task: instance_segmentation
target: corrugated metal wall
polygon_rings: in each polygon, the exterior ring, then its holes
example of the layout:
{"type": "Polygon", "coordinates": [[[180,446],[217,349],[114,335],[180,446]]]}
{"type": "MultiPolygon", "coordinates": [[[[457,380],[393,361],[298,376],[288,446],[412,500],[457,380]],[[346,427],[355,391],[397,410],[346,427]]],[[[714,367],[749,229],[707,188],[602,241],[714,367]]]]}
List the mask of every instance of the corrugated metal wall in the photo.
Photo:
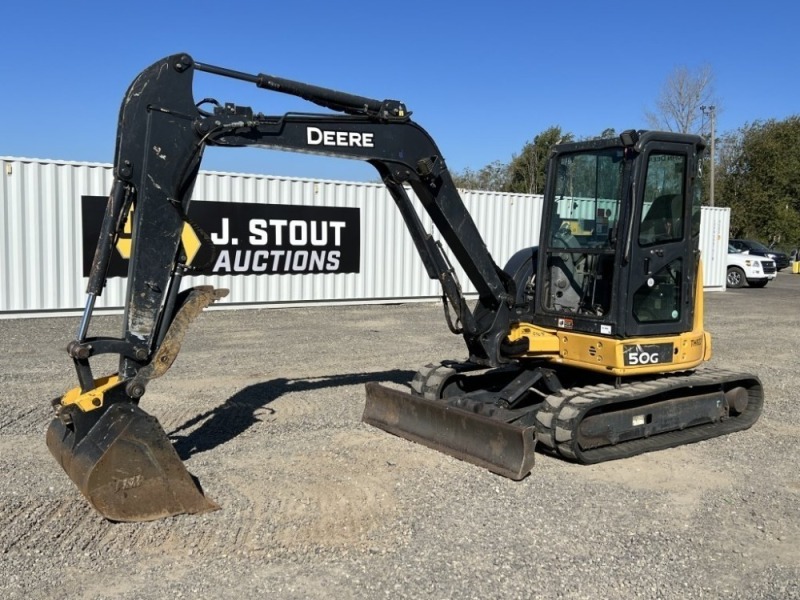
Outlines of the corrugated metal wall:
{"type": "MultiPolygon", "coordinates": [[[[441,293],[438,282],[428,279],[418,254],[390,195],[381,184],[294,179],[267,176],[200,172],[194,194],[194,200],[348,207],[361,209],[361,268],[358,274],[336,274],[198,277],[187,278],[186,286],[206,283],[232,290],[225,303],[271,305],[288,303],[365,302],[384,300],[438,298],[441,293]]],[[[113,182],[111,165],[0,157],[3,166],[0,187],[0,316],[47,311],[60,312],[82,310],[86,281],[82,275],[80,198],[85,195],[106,196],[113,182]]],[[[463,198],[496,261],[502,266],[517,249],[537,245],[542,203],[541,196],[464,191],[463,198]]],[[[703,208],[701,246],[705,263],[704,286],[708,289],[724,289],[730,211],[726,208],[703,208]]],[[[125,278],[112,278],[98,303],[98,308],[118,308],[124,304],[125,278]]],[[[476,291],[459,266],[455,265],[465,293],[476,291]]],[[[428,230],[432,230],[429,217],[414,200],[428,230]]]]}
{"type": "Polygon", "coordinates": [[[108,195],[111,178],[109,166],[12,159],[3,158],[0,188],[0,217],[2,221],[2,235],[0,239],[0,267],[2,274],[0,281],[0,311],[28,311],[76,308],[81,304],[85,283],[81,278],[80,197],[85,194],[108,195]]]}
{"type": "MultiPolygon", "coordinates": [[[[192,198],[225,202],[263,203],[360,208],[361,218],[361,272],[342,274],[197,277],[187,278],[186,286],[206,283],[232,290],[225,303],[248,304],[272,304],[318,302],[363,302],[391,299],[440,298],[440,283],[429,279],[392,198],[381,184],[358,183],[200,172],[192,198]]],[[[111,165],[0,157],[3,164],[0,188],[0,215],[2,222],[0,245],[0,314],[33,311],[72,311],[84,308],[86,279],[82,275],[80,200],[83,195],[106,196],[112,184],[111,165]]],[[[537,244],[542,197],[466,191],[463,198],[496,261],[502,266],[516,250],[537,244]]],[[[125,279],[112,278],[98,303],[98,308],[116,308],[124,305],[125,279]]],[[[475,292],[461,269],[455,265],[465,293],[475,292]]],[[[433,230],[429,219],[415,199],[419,213],[428,230],[433,230]]]]}
{"type": "Polygon", "coordinates": [[[727,253],[730,219],[730,208],[724,207],[703,207],[701,217],[700,248],[704,271],[704,289],[709,290],[724,290],[726,286],[727,264],[727,253]]]}

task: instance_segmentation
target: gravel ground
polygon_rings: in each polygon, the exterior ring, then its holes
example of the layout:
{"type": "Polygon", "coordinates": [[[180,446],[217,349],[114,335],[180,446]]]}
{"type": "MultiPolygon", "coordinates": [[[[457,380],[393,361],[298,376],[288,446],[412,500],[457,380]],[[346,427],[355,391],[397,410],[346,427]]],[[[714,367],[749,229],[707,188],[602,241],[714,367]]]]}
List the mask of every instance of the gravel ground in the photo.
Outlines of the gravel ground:
{"type": "MultiPolygon", "coordinates": [[[[3,412],[0,416],[0,597],[6,599],[99,598],[159,599],[168,597],[387,598],[800,598],[800,455],[796,403],[799,375],[795,359],[800,353],[800,277],[783,272],[768,287],[706,294],[706,326],[714,336],[714,365],[758,374],[765,385],[765,411],[753,429],[722,438],[597,466],[577,466],[540,454],[532,476],[516,483],[360,423],[366,380],[407,382],[418,367],[433,360],[464,357],[463,342],[448,332],[438,304],[209,311],[195,321],[173,370],[149,387],[141,406],[157,416],[209,496],[222,506],[221,511],[142,524],[111,524],[92,511],[47,451],[43,436],[50,418],[49,400],[76,384],[64,347],[75,333],[77,317],[0,320],[0,377],[3,412]]],[[[120,317],[96,317],[91,333],[117,335],[120,317]]]]}

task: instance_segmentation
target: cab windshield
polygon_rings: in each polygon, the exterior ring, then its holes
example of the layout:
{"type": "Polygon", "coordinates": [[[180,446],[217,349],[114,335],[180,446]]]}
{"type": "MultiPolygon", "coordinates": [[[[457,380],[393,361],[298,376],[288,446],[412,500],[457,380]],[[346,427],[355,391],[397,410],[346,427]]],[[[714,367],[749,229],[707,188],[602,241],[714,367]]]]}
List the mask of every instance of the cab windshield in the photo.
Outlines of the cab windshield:
{"type": "Polygon", "coordinates": [[[562,241],[558,239],[569,235],[571,243],[577,247],[598,249],[611,248],[621,203],[622,188],[623,148],[609,148],[601,150],[562,155],[558,158],[556,192],[552,200],[555,204],[551,214],[551,245],[561,245],[562,241]]]}

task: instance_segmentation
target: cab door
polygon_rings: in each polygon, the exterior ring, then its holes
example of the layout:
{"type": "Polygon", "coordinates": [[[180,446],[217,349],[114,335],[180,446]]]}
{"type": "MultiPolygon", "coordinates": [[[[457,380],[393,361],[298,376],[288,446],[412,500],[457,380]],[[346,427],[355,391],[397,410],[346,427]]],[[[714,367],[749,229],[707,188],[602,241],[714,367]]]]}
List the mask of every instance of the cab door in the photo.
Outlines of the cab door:
{"type": "Polygon", "coordinates": [[[635,202],[628,243],[629,267],[628,297],[625,333],[629,337],[638,336],[675,334],[692,330],[694,303],[694,286],[697,270],[697,239],[692,224],[692,205],[694,184],[695,160],[694,148],[684,144],[656,142],[647,145],[639,158],[633,188],[635,202]]]}

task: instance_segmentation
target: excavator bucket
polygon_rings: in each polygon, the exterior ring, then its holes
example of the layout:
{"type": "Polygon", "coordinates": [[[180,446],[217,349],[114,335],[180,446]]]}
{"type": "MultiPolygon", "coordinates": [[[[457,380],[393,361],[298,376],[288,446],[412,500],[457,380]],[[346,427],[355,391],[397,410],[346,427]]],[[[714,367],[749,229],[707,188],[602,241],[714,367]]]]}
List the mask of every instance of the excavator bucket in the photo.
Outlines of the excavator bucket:
{"type": "Polygon", "coordinates": [[[149,364],[139,369],[135,377],[125,383],[116,375],[95,380],[93,389],[85,391],[78,387],[52,402],[57,414],[47,430],[46,443],[52,454],[89,502],[100,514],[112,521],[147,521],[184,513],[194,514],[219,509],[218,505],[206,497],[193,477],[187,471],[158,420],[141,409],[127,390],[138,388],[142,392],[149,381],[161,376],[169,369],[178,353],[189,325],[205,307],[228,294],[228,290],[201,286],[181,292],[176,303],[177,309],[161,344],[149,364]]]}
{"type": "Polygon", "coordinates": [[[513,480],[521,480],[530,473],[534,463],[534,427],[519,427],[441,402],[432,400],[370,382],[366,384],[366,403],[362,421],[403,438],[419,443],[513,480]]]}
{"type": "Polygon", "coordinates": [[[89,502],[101,515],[112,521],[148,521],[184,513],[198,513],[218,509],[218,505],[206,497],[185,467],[157,419],[141,409],[133,402],[116,402],[104,409],[98,419],[92,413],[75,414],[73,422],[67,424],[58,416],[52,421],[46,435],[47,446],[56,459],[89,502]]]}

